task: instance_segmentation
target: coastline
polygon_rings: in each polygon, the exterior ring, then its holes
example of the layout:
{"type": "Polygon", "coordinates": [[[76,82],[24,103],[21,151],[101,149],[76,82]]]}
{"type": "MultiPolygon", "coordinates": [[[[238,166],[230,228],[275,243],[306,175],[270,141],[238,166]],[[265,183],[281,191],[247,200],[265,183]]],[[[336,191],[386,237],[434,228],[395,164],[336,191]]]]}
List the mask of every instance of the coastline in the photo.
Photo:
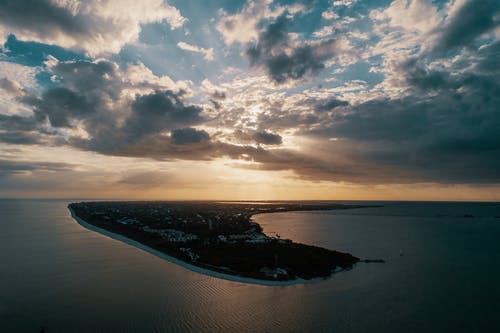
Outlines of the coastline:
{"type": "Polygon", "coordinates": [[[300,284],[306,284],[313,283],[330,279],[335,273],[342,271],[343,270],[336,271],[326,278],[314,278],[309,280],[297,278],[292,280],[282,281],[262,280],[223,273],[203,268],[186,262],[152,248],[144,244],[121,235],[93,225],[80,218],[72,209],[68,207],[72,218],[77,221],[78,224],[87,229],[134,247],[173,263],[193,272],[234,282],[266,286],[288,286],[300,284]]]}

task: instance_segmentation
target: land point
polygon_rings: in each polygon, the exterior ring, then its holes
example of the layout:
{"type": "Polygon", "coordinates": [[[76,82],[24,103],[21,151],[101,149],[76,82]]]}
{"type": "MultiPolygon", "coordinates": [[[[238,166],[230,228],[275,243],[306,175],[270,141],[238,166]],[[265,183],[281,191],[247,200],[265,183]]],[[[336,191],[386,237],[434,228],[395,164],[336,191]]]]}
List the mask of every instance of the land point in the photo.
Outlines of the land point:
{"type": "Polygon", "coordinates": [[[250,219],[254,214],[296,211],[309,211],[362,208],[367,206],[309,202],[225,202],[88,202],[72,203],[68,206],[74,218],[93,227],[93,231],[121,236],[139,246],[156,254],[164,254],[178,262],[202,269],[202,272],[213,272],[230,279],[247,278],[251,281],[274,282],[284,282],[305,281],[320,278],[327,278],[336,272],[350,268],[361,260],[351,254],[295,242],[275,236],[271,237],[263,233],[261,226],[250,219]]]}

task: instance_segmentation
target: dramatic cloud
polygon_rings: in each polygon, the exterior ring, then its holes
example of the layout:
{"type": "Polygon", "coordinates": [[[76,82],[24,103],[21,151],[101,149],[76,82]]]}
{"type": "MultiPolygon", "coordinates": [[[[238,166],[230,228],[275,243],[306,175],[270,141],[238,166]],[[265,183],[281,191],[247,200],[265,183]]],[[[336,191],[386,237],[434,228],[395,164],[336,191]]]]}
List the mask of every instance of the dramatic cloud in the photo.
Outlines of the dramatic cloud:
{"type": "Polygon", "coordinates": [[[118,52],[124,44],[136,41],[142,24],[153,22],[167,21],[173,29],[180,27],[186,20],[176,8],[164,4],[162,0],[130,1],[117,0],[101,1],[96,0],[86,1],[78,1],[20,0],[0,0],[0,36],[6,37],[9,33],[15,34],[18,38],[38,41],[50,44],[56,44],[68,48],[82,49],[94,55],[105,52],[118,52]]]}
{"type": "Polygon", "coordinates": [[[171,91],[160,91],[146,95],[138,96],[132,104],[132,112],[129,118],[125,122],[123,129],[126,135],[130,138],[136,139],[152,134],[156,134],[168,129],[197,123],[201,121],[200,114],[201,108],[191,105],[185,105],[181,98],[183,94],[176,94],[171,91]]]}
{"type": "Polygon", "coordinates": [[[462,182],[500,182],[500,176],[497,171],[500,166],[500,141],[497,134],[500,129],[500,115],[497,107],[500,102],[500,83],[495,73],[484,74],[470,73],[460,76],[454,76],[449,73],[424,69],[416,62],[409,62],[406,66],[407,79],[414,91],[413,96],[396,100],[384,99],[371,101],[347,108],[342,113],[336,113],[331,122],[323,123],[320,127],[312,129],[310,133],[337,139],[339,145],[358,147],[362,143],[364,151],[354,154],[359,164],[404,168],[414,177],[427,181],[462,182]]]}
{"type": "Polygon", "coordinates": [[[197,130],[193,128],[183,128],[177,129],[172,131],[171,136],[172,143],[178,145],[193,144],[209,140],[209,136],[207,132],[203,130],[197,130]]]}
{"type": "Polygon", "coordinates": [[[44,93],[41,99],[37,100],[29,101],[34,107],[34,111],[37,118],[42,122],[46,119],[47,117],[53,127],[71,127],[69,120],[88,117],[86,114],[95,110],[95,106],[85,98],[66,88],[53,88],[44,93]]]}
{"type": "MultiPolygon", "coordinates": [[[[155,77],[151,78],[151,74],[147,70],[140,76],[141,67],[135,66],[124,72],[113,62],[101,60],[96,62],[83,61],[71,62],[53,62],[48,68],[58,85],[44,91],[40,96],[30,95],[22,96],[21,101],[32,108],[34,116],[24,117],[16,115],[0,115],[0,128],[5,130],[0,136],[3,142],[35,143],[36,139],[33,131],[48,135],[51,131],[58,141],[54,144],[68,144],[81,148],[100,152],[117,154],[142,140],[152,140],[151,136],[162,136],[164,131],[169,131],[181,127],[200,123],[202,109],[194,105],[186,105],[183,98],[187,92],[179,88],[175,91],[165,89],[170,85],[175,88],[173,81],[155,77]],[[57,139],[56,133],[65,134],[57,139]],[[26,132],[23,138],[22,131],[26,132]]],[[[9,81],[3,81],[5,87],[12,88],[9,81]]]]}
{"type": "Polygon", "coordinates": [[[253,137],[254,137],[254,140],[258,143],[272,145],[278,145],[282,143],[282,137],[279,135],[267,132],[256,132],[253,137]]]}
{"type": "Polygon", "coordinates": [[[280,16],[276,21],[272,23],[262,32],[259,35],[257,43],[248,48],[247,52],[252,66],[263,65],[272,79],[279,84],[287,82],[289,80],[297,80],[302,78],[307,75],[316,74],[325,67],[324,62],[334,56],[337,46],[336,41],[332,39],[316,42],[295,44],[291,41],[288,33],[288,29],[291,22],[286,16],[280,16]]]}
{"type": "Polygon", "coordinates": [[[316,104],[315,109],[320,112],[325,111],[330,111],[340,106],[347,106],[349,103],[345,101],[339,100],[335,98],[331,98],[331,99],[316,104]]]}
{"type": "Polygon", "coordinates": [[[39,175],[45,176],[40,188],[61,175],[62,180],[89,171],[102,175],[108,164],[123,171],[105,185],[161,190],[157,184],[191,187],[189,173],[203,175],[207,184],[221,181],[230,189],[247,179],[261,185],[274,179],[285,188],[290,183],[312,186],[360,186],[431,183],[436,186],[500,184],[500,103],[499,24],[500,6],[497,1],[461,1],[397,0],[381,2],[357,1],[301,1],[297,3],[265,0],[224,3],[223,9],[213,4],[175,2],[179,10],[160,0],[132,1],[0,0],[0,31],[5,34],[14,33],[0,51],[0,169],[5,170],[3,184],[27,186],[39,175]],[[84,154],[85,166],[65,165],[68,155],[84,154]],[[169,181],[148,183],[148,175],[157,179],[168,177],[169,181]],[[133,170],[127,170],[135,163],[142,164],[133,170]],[[174,180],[183,173],[182,183],[174,180]],[[156,171],[158,165],[169,166],[156,171]]]}
{"type": "Polygon", "coordinates": [[[212,95],[213,98],[219,100],[223,100],[227,97],[226,96],[225,92],[221,91],[215,91],[212,95]]]}
{"type": "Polygon", "coordinates": [[[444,31],[436,44],[436,50],[447,51],[457,47],[472,47],[476,38],[500,26],[500,2],[496,0],[466,0],[468,1],[458,2],[454,6],[459,8],[452,8],[452,12],[446,23],[444,31]]]}
{"type": "Polygon", "coordinates": [[[234,136],[238,141],[246,143],[253,142],[258,144],[271,145],[282,145],[282,138],[279,134],[275,134],[267,131],[245,131],[239,130],[234,132],[234,136]]]}

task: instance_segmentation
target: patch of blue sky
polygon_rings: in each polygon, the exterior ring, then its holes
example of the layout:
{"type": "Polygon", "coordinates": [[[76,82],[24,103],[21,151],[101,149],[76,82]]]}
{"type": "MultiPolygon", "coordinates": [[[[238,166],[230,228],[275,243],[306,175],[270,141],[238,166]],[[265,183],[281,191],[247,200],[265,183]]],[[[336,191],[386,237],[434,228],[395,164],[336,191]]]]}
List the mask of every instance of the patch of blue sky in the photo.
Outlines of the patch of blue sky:
{"type": "Polygon", "coordinates": [[[382,73],[372,72],[370,70],[373,65],[366,61],[358,61],[357,63],[344,67],[343,66],[342,71],[335,74],[335,78],[340,81],[346,81],[359,80],[367,82],[367,87],[371,88],[380,83],[384,80],[384,76],[382,73]]]}
{"type": "Polygon", "coordinates": [[[32,67],[42,66],[49,56],[51,56],[61,61],[89,60],[89,58],[83,53],[65,49],[55,45],[51,45],[35,42],[18,40],[15,36],[11,34],[8,37],[1,51],[2,55],[2,60],[32,67]]]}
{"type": "Polygon", "coordinates": [[[174,6],[179,9],[183,16],[189,18],[189,21],[195,24],[201,20],[203,20],[207,17],[211,18],[216,16],[219,9],[223,8],[225,12],[230,13],[235,13],[239,11],[248,4],[245,0],[222,0],[200,1],[173,0],[169,0],[169,4],[174,6]]]}

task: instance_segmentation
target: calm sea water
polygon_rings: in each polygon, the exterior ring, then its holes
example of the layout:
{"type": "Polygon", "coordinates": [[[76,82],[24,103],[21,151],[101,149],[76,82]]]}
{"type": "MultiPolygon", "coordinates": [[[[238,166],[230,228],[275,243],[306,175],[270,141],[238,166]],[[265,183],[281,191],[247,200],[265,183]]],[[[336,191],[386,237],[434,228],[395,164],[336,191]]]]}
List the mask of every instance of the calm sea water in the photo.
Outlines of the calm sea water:
{"type": "Polygon", "coordinates": [[[385,258],[387,264],[359,264],[352,270],[337,274],[331,279],[310,284],[281,287],[258,286],[222,280],[192,272],[137,249],[87,230],[71,219],[65,201],[23,200],[0,200],[0,332],[39,332],[42,325],[47,333],[58,332],[499,332],[500,325],[500,204],[484,203],[420,203],[384,202],[384,207],[341,211],[268,214],[254,216],[266,232],[297,241],[349,252],[363,258],[385,258]]]}

